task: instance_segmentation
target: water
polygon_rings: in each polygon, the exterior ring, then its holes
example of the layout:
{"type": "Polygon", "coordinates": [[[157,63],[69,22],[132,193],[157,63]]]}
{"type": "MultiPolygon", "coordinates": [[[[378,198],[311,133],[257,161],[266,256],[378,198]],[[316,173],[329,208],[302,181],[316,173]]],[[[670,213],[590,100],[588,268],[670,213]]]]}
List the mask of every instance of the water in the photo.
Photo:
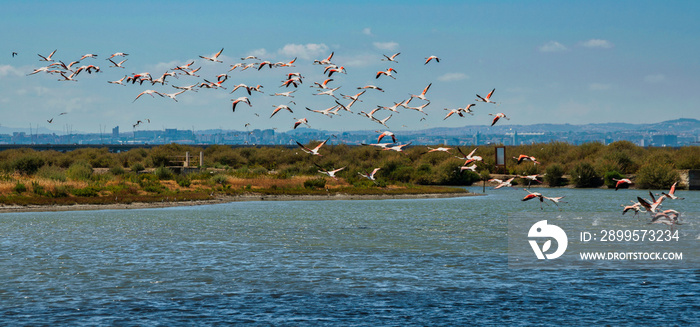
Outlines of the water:
{"type": "MultiPolygon", "coordinates": [[[[536,324],[601,325],[700,325],[700,287],[698,270],[519,270],[508,268],[507,214],[516,211],[540,212],[539,203],[519,201],[525,193],[521,189],[487,190],[489,196],[446,199],[360,201],[326,201],[244,202],[204,206],[155,209],[0,214],[0,325],[147,326],[252,324],[257,325],[527,325],[536,324]]],[[[544,195],[566,195],[565,211],[620,210],[619,205],[647,192],[631,190],[543,190],[544,195]]],[[[683,212],[700,209],[700,193],[680,191],[687,199],[664,204],[683,212]]],[[[557,212],[556,206],[547,206],[544,212],[557,212]]],[[[689,226],[698,226],[692,217],[687,217],[689,226]]]]}

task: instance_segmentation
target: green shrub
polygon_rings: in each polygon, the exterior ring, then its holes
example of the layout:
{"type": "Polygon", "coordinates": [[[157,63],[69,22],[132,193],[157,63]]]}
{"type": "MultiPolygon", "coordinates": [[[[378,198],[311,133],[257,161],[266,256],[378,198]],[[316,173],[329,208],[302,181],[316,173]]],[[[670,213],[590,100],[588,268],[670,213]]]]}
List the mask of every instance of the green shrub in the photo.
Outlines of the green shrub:
{"type": "Polygon", "coordinates": [[[17,158],[12,161],[11,166],[13,170],[21,174],[27,175],[31,175],[36,173],[40,167],[44,165],[45,161],[41,158],[35,154],[27,154],[17,158]]]}
{"type": "Polygon", "coordinates": [[[188,187],[191,185],[191,181],[189,177],[185,176],[178,175],[177,174],[175,179],[178,185],[182,187],[188,187]]]}
{"type": "Polygon", "coordinates": [[[552,164],[547,167],[544,177],[544,182],[551,187],[564,186],[564,180],[562,177],[564,174],[564,170],[561,165],[557,164],[552,164]]]}
{"type": "Polygon", "coordinates": [[[91,177],[93,172],[92,167],[88,162],[80,160],[82,161],[77,161],[72,164],[68,169],[66,173],[69,179],[77,181],[89,181],[91,177]]]}
{"type": "Polygon", "coordinates": [[[671,164],[652,160],[647,162],[646,164],[641,167],[637,173],[636,185],[640,188],[653,189],[665,189],[670,187],[674,182],[678,181],[679,177],[678,173],[671,164]]]}
{"type": "Polygon", "coordinates": [[[601,178],[596,172],[593,166],[588,162],[580,162],[575,166],[570,173],[572,181],[576,187],[580,188],[591,187],[597,187],[601,185],[601,178]]]}
{"type": "Polygon", "coordinates": [[[314,179],[310,179],[306,180],[303,184],[305,188],[309,189],[320,188],[324,188],[326,183],[326,182],[325,178],[316,178],[314,179]]]}
{"type": "Polygon", "coordinates": [[[38,184],[40,183],[33,181],[32,184],[32,192],[37,195],[42,196],[46,194],[44,187],[38,184]]]}
{"type": "Polygon", "coordinates": [[[223,174],[216,174],[210,179],[215,183],[221,185],[226,185],[228,182],[228,176],[223,174]]]}
{"type": "Polygon", "coordinates": [[[154,173],[160,180],[167,180],[172,178],[173,174],[172,170],[166,167],[162,166],[156,169],[154,173]]]}
{"type": "Polygon", "coordinates": [[[146,169],[145,168],[144,166],[141,162],[137,162],[133,164],[132,164],[130,168],[133,172],[137,172],[137,173],[142,171],[146,169]]]}
{"type": "Polygon", "coordinates": [[[27,188],[23,183],[17,182],[13,188],[13,191],[17,193],[22,193],[27,191],[27,188]]]}
{"type": "Polygon", "coordinates": [[[64,182],[67,180],[66,173],[60,168],[56,166],[50,166],[44,165],[36,172],[39,177],[56,181],[64,182]]]}
{"type": "Polygon", "coordinates": [[[114,175],[117,176],[122,175],[125,173],[125,169],[121,166],[119,165],[115,165],[111,167],[110,166],[109,172],[114,175]]]}
{"type": "Polygon", "coordinates": [[[84,188],[73,189],[72,188],[71,193],[76,196],[87,197],[93,197],[98,196],[99,192],[98,188],[93,186],[89,186],[84,188]]]}

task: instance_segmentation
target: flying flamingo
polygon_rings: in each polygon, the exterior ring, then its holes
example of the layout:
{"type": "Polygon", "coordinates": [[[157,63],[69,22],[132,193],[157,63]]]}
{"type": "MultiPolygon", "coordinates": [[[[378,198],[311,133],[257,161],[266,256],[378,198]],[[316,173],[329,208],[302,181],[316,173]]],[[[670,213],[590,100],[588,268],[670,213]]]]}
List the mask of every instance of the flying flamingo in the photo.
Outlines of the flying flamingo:
{"type": "Polygon", "coordinates": [[[432,55],[430,56],[425,58],[426,60],[424,64],[424,65],[429,63],[432,60],[434,60],[439,63],[440,59],[436,56],[432,55]]]}
{"type": "Polygon", "coordinates": [[[311,149],[310,149],[306,147],[302,144],[297,141],[295,142],[297,143],[299,147],[301,147],[303,151],[309,154],[320,156],[323,156],[318,152],[321,147],[327,143],[330,138],[327,139],[316,146],[315,148],[311,149]]]}
{"type": "Polygon", "coordinates": [[[331,63],[330,59],[331,60],[334,54],[334,52],[332,52],[326,59],[320,60],[314,60],[314,64],[326,65],[330,65],[331,63]]]}
{"type": "Polygon", "coordinates": [[[198,57],[214,62],[218,62],[222,63],[222,61],[220,60],[218,60],[218,58],[221,54],[223,51],[223,47],[220,51],[214,54],[210,57],[202,56],[201,55],[198,57]]]}
{"type": "Polygon", "coordinates": [[[381,168],[376,168],[370,173],[364,173],[358,172],[359,175],[370,180],[374,181],[376,180],[375,175],[381,168]]]}
{"type": "Polygon", "coordinates": [[[382,150],[391,150],[403,153],[405,154],[405,152],[403,150],[404,147],[409,145],[413,142],[408,142],[410,143],[405,144],[390,146],[392,147],[387,146],[382,150]]]}
{"type": "Polygon", "coordinates": [[[314,82],[315,85],[309,86],[313,88],[314,87],[321,89],[329,89],[329,87],[327,87],[327,84],[331,81],[333,81],[333,79],[329,79],[331,78],[324,80],[322,83],[314,82]]]}
{"type": "Polygon", "coordinates": [[[128,56],[128,54],[122,52],[118,52],[111,55],[111,56],[106,59],[110,59],[115,57],[118,56],[125,57],[123,56],[128,56]]]}
{"type": "Polygon", "coordinates": [[[43,59],[39,60],[41,61],[45,61],[50,62],[55,61],[52,58],[52,57],[55,53],[57,50],[52,51],[49,55],[45,57],[39,54],[36,54],[43,59]]]}
{"type": "Polygon", "coordinates": [[[394,59],[399,55],[400,55],[400,51],[399,53],[396,53],[390,56],[382,55],[386,58],[380,59],[383,61],[387,61],[398,62],[394,59]]]}
{"type": "Polygon", "coordinates": [[[615,188],[616,192],[620,186],[626,184],[632,184],[632,182],[631,180],[626,178],[620,179],[613,178],[613,179],[611,180],[616,181],[615,188]]]}
{"type": "MultiPolygon", "coordinates": [[[[394,133],[389,131],[385,131],[381,133],[378,138],[377,143],[379,143],[383,137],[388,136],[390,136],[392,139],[393,143],[396,143],[397,141],[397,140],[394,133]]],[[[378,130],[377,132],[379,132],[378,130]]]]}
{"type": "Polygon", "coordinates": [[[393,114],[390,114],[389,116],[381,120],[375,117],[371,117],[372,120],[383,125],[383,126],[388,127],[386,124],[387,121],[391,118],[392,118],[393,114]]]}
{"type": "Polygon", "coordinates": [[[682,200],[685,198],[675,196],[675,191],[677,182],[673,182],[675,183],[672,185],[668,194],[661,192],[662,195],[667,197],[673,200],[680,199],[678,200],[682,200]]]}
{"type": "Polygon", "coordinates": [[[246,97],[240,97],[236,99],[231,99],[232,103],[232,111],[235,112],[235,108],[238,103],[240,102],[247,103],[251,108],[252,106],[249,99],[246,97]]]}
{"type": "Polygon", "coordinates": [[[303,119],[298,119],[294,124],[293,129],[296,129],[299,125],[304,124],[309,127],[311,127],[308,124],[308,120],[305,118],[301,118],[303,119]]]}
{"type": "Polygon", "coordinates": [[[450,109],[446,108],[443,110],[449,110],[448,114],[442,119],[445,120],[454,114],[456,114],[460,116],[460,117],[464,117],[460,109],[450,109]]]}
{"type": "Polygon", "coordinates": [[[649,212],[654,213],[656,213],[658,208],[666,197],[665,195],[660,196],[658,199],[655,199],[652,193],[650,191],[650,195],[652,198],[651,203],[647,202],[647,200],[645,200],[639,197],[637,197],[638,202],[649,212]]]}
{"type": "Polygon", "coordinates": [[[414,98],[418,98],[425,101],[429,101],[426,97],[425,99],[425,95],[429,88],[431,87],[432,83],[431,83],[423,89],[422,93],[418,95],[414,95],[412,94],[410,95],[411,99],[414,98]]]}
{"type": "Polygon", "coordinates": [[[443,147],[439,147],[435,148],[427,147],[429,149],[428,153],[433,152],[445,152],[449,153],[449,149],[450,150],[453,148],[443,147]]]}
{"type": "Polygon", "coordinates": [[[528,190],[524,188],[523,190],[527,191],[529,193],[520,201],[527,201],[536,198],[538,198],[540,202],[541,210],[543,210],[542,204],[544,200],[544,198],[542,194],[537,192],[531,192],[528,190]]]}
{"type": "Polygon", "coordinates": [[[286,105],[278,105],[280,106],[276,106],[276,107],[272,113],[270,117],[271,118],[278,112],[281,110],[287,110],[291,113],[293,113],[293,111],[286,105]]]}
{"type": "Polygon", "coordinates": [[[108,60],[114,65],[108,67],[126,68],[122,66],[123,63],[129,59],[125,59],[117,63],[111,59],[106,59],[108,60]]]}
{"type": "Polygon", "coordinates": [[[494,115],[490,113],[488,114],[494,116],[491,126],[494,126],[499,119],[502,118],[509,120],[511,118],[505,117],[507,116],[503,113],[498,113],[494,115]]]}
{"type": "Polygon", "coordinates": [[[378,79],[381,75],[385,75],[390,77],[394,79],[396,79],[392,74],[392,72],[397,73],[397,71],[396,70],[392,68],[389,68],[385,71],[378,71],[375,78],[378,79]]]}
{"type": "Polygon", "coordinates": [[[77,60],[79,61],[84,59],[90,57],[94,59],[98,56],[95,54],[86,54],[84,55],[79,59],[77,60]]]}
{"type": "Polygon", "coordinates": [[[124,80],[128,77],[126,74],[125,76],[118,80],[114,81],[108,81],[108,83],[123,85],[125,86],[125,84],[123,84],[124,80]]]}
{"type": "Polygon", "coordinates": [[[317,164],[315,164],[317,167],[321,169],[322,170],[318,170],[318,172],[322,173],[337,180],[337,177],[334,175],[338,172],[346,168],[347,167],[343,167],[333,170],[326,170],[317,164]]]}
{"type": "Polygon", "coordinates": [[[559,206],[558,203],[568,203],[565,201],[560,201],[566,196],[555,197],[551,197],[543,196],[544,199],[552,201],[555,205],[559,206]]]}
{"type": "Polygon", "coordinates": [[[153,90],[146,90],[138,94],[136,98],[132,101],[132,103],[136,101],[139,97],[145,94],[151,95],[151,96],[155,98],[156,97],[152,94],[156,94],[162,97],[163,97],[163,94],[157,91],[153,90]]]}
{"type": "Polygon", "coordinates": [[[356,88],[359,89],[373,89],[377,90],[381,92],[384,92],[384,90],[376,86],[372,85],[367,85],[365,86],[356,88]]]}
{"type": "Polygon", "coordinates": [[[477,94],[476,95],[478,98],[479,99],[475,99],[475,101],[480,101],[482,102],[495,104],[497,103],[490,100],[490,99],[494,92],[495,92],[495,87],[491,92],[490,91],[486,97],[481,97],[481,96],[477,94]]]}
{"type": "Polygon", "coordinates": [[[470,165],[472,166],[467,166],[465,165],[461,167],[460,166],[460,171],[469,170],[473,171],[471,172],[476,172],[477,165],[475,164],[470,165]]]}
{"type": "Polygon", "coordinates": [[[543,183],[537,179],[538,177],[538,175],[532,175],[522,176],[518,175],[520,176],[516,176],[520,178],[527,179],[528,181],[528,189],[530,186],[532,181],[538,182],[539,183],[543,183]]]}
{"type": "Polygon", "coordinates": [[[492,181],[500,183],[498,185],[494,187],[494,189],[498,189],[504,187],[510,187],[514,186],[510,183],[514,180],[514,177],[511,178],[505,181],[501,181],[497,179],[491,179],[488,181],[492,181]]]}
{"type": "Polygon", "coordinates": [[[539,164],[539,163],[534,156],[530,156],[523,154],[522,154],[517,157],[514,157],[512,158],[517,160],[517,164],[519,164],[524,161],[531,161],[535,163],[535,164],[539,164]]]}

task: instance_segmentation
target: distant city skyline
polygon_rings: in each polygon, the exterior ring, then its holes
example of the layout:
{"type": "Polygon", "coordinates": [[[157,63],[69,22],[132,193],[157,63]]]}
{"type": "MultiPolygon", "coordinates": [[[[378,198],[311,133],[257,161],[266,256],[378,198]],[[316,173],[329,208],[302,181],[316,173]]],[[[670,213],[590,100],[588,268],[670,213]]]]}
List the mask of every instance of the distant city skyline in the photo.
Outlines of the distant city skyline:
{"type": "MultiPolygon", "coordinates": [[[[296,118],[307,117],[312,128],[335,131],[386,129],[404,131],[492,124],[490,113],[504,112],[511,120],[500,120],[496,126],[539,124],[581,124],[615,122],[650,123],[681,118],[700,119],[700,44],[696,41],[700,31],[696,16],[700,3],[681,1],[589,1],[585,2],[439,1],[359,1],[344,3],[258,1],[254,3],[215,1],[200,5],[182,1],[155,2],[123,1],[118,6],[129,9],[129,14],[110,3],[71,1],[59,4],[40,2],[5,3],[0,25],[3,43],[0,47],[0,110],[4,113],[1,128],[34,128],[95,134],[121,125],[123,130],[140,120],[151,119],[147,129],[207,130],[220,128],[227,130],[274,129],[283,132],[290,130],[296,118]],[[324,109],[335,105],[335,99],[309,87],[328,78],[314,61],[327,58],[333,52],[332,62],[345,68],[346,73],[333,73],[329,87],[340,87],[334,94],[345,105],[351,101],[340,96],[359,93],[358,87],[373,83],[386,91],[368,90],[349,111],[330,118],[304,109],[324,109]],[[75,76],[78,81],[58,81],[62,76],[43,72],[26,76],[46,64],[37,54],[47,56],[56,49],[53,59],[68,63],[92,52],[97,58],[84,58],[78,65],[97,65],[102,72],[75,76]],[[410,94],[418,94],[429,84],[427,114],[399,107],[398,112],[379,110],[377,118],[392,116],[385,127],[356,113],[406,100],[410,94]],[[150,72],[154,79],[173,68],[193,61],[199,76],[167,77],[167,85],[131,84],[124,86],[107,83],[135,73],[150,72]],[[177,95],[177,102],[166,97],[135,96],[148,89],[170,94],[179,90],[172,88],[215,80],[223,72],[230,76],[222,85],[228,89],[202,89],[177,95]],[[229,69],[248,55],[273,62],[288,62],[297,57],[293,67],[229,69]],[[305,76],[298,88],[281,86],[286,74],[296,72],[305,76]],[[451,110],[473,103],[474,115],[443,117],[451,110]],[[229,91],[239,83],[262,86],[261,92],[229,91]],[[484,96],[493,89],[496,105],[474,102],[476,93],[484,96]],[[119,51],[129,55],[115,58],[116,63],[127,58],[123,68],[114,67],[106,58],[119,51]],[[231,99],[248,96],[253,107],[241,104],[232,112],[231,99]],[[282,111],[270,118],[274,106],[288,104],[294,112],[282,111]],[[223,50],[218,64],[201,58],[223,50]],[[390,67],[398,71],[392,77],[374,75],[390,67]],[[269,95],[296,90],[293,98],[269,95]],[[440,62],[423,63],[431,55],[439,56],[440,62]],[[397,62],[383,60],[395,53],[397,62]]],[[[425,104],[424,100],[412,99],[410,106],[425,104]]]]}

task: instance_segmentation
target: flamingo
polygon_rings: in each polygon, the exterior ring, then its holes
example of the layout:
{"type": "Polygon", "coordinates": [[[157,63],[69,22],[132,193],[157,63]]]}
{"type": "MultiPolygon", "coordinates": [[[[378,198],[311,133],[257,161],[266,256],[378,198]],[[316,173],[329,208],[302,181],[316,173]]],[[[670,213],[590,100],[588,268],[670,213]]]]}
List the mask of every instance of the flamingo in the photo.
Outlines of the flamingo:
{"type": "MultiPolygon", "coordinates": [[[[381,133],[378,138],[377,142],[378,144],[381,140],[383,138],[386,136],[390,136],[393,142],[394,143],[398,142],[394,133],[389,131],[385,131],[381,133]]],[[[375,132],[380,132],[378,131],[377,131],[375,132]]]]}
{"type": "Polygon", "coordinates": [[[126,68],[122,66],[123,63],[129,59],[125,59],[117,63],[111,59],[106,59],[108,60],[114,65],[108,67],[126,68]]]}
{"type": "Polygon", "coordinates": [[[479,148],[478,147],[473,149],[468,155],[464,155],[464,154],[458,146],[457,148],[458,152],[463,156],[461,157],[456,156],[456,158],[464,160],[468,160],[467,161],[465,164],[465,165],[473,161],[481,161],[484,159],[480,156],[474,156],[475,151],[479,148]]]}
{"type": "Polygon", "coordinates": [[[373,115],[378,111],[382,109],[381,107],[378,107],[373,110],[369,112],[371,113],[367,113],[364,111],[359,111],[361,112],[357,114],[359,115],[362,115],[368,118],[373,119],[374,119],[374,117],[373,115]]]}
{"type": "Polygon", "coordinates": [[[235,108],[237,104],[241,102],[246,103],[251,107],[253,107],[252,106],[249,99],[246,97],[240,97],[236,99],[231,99],[232,103],[232,111],[235,112],[235,108]]]}
{"type": "Polygon", "coordinates": [[[71,75],[67,76],[63,73],[65,72],[60,72],[60,74],[63,78],[64,79],[59,79],[59,81],[73,81],[77,82],[78,81],[73,78],[78,74],[76,73],[72,73],[71,75]]]}
{"type": "Polygon", "coordinates": [[[456,114],[460,116],[460,117],[464,117],[460,109],[452,109],[444,108],[444,110],[449,110],[448,114],[442,119],[445,120],[454,114],[456,114]]]}
{"type": "Polygon", "coordinates": [[[376,180],[375,175],[381,168],[379,167],[380,168],[376,168],[370,173],[364,173],[358,172],[359,175],[370,180],[374,181],[376,180]]]}
{"type": "Polygon", "coordinates": [[[286,63],[284,63],[280,62],[275,64],[276,67],[296,67],[293,65],[297,59],[297,57],[294,58],[294,59],[286,63]]]}
{"type": "MultiPolygon", "coordinates": [[[[353,100],[353,102],[354,104],[354,101],[358,101],[359,96],[360,96],[366,92],[366,90],[364,90],[352,96],[340,94],[344,98],[353,100]]],[[[359,100],[361,103],[362,101],[363,100],[359,100]]]]}
{"type": "Polygon", "coordinates": [[[295,142],[297,143],[299,147],[301,147],[303,151],[309,154],[320,156],[322,156],[319,152],[319,150],[322,146],[326,144],[330,138],[327,139],[316,146],[315,148],[311,149],[308,148],[303,145],[297,141],[295,142]]]}
{"type": "Polygon", "coordinates": [[[429,149],[428,153],[433,152],[445,152],[449,153],[449,149],[450,150],[453,148],[443,147],[439,147],[435,148],[427,147],[429,149]]]}
{"type": "Polygon", "coordinates": [[[503,113],[498,113],[494,115],[490,113],[488,114],[494,116],[491,126],[494,126],[499,119],[502,118],[509,120],[511,118],[505,117],[507,116],[503,113]]]}
{"type": "Polygon", "coordinates": [[[611,180],[616,181],[615,188],[616,192],[620,186],[623,185],[628,184],[632,184],[632,182],[631,180],[626,178],[620,179],[613,178],[613,179],[611,180]]]}
{"type": "Polygon", "coordinates": [[[432,60],[434,60],[439,63],[440,59],[436,56],[435,55],[431,55],[431,56],[425,58],[426,60],[424,64],[424,65],[429,63],[432,60]]]}
{"type": "Polygon", "coordinates": [[[151,95],[151,96],[155,98],[156,97],[152,94],[156,94],[162,97],[164,96],[163,94],[157,91],[153,90],[146,90],[138,94],[136,98],[132,101],[132,103],[136,101],[139,97],[145,94],[151,95]]]}
{"type": "Polygon", "coordinates": [[[334,52],[332,52],[326,59],[320,60],[314,60],[314,64],[326,65],[330,65],[331,63],[330,59],[331,60],[334,54],[334,52]]]}
{"type": "MultiPolygon", "coordinates": [[[[514,177],[511,178],[505,181],[500,182],[502,181],[495,179],[491,179],[500,183],[498,185],[494,187],[494,189],[498,189],[504,187],[510,187],[514,186],[510,183],[514,180],[514,177]]],[[[489,181],[491,181],[490,179],[489,181]]]]}
{"type": "Polygon", "coordinates": [[[235,85],[233,89],[230,93],[230,94],[235,92],[237,89],[242,88],[246,90],[249,95],[252,95],[251,88],[246,85],[246,84],[241,83],[236,85],[235,85]]]}
{"type": "Polygon", "coordinates": [[[36,69],[31,73],[27,74],[27,76],[33,75],[43,71],[46,72],[47,72],[51,69],[50,66],[45,66],[47,67],[41,67],[36,69]]]}
{"type": "Polygon", "coordinates": [[[214,54],[210,57],[202,56],[201,55],[198,57],[214,62],[218,62],[222,63],[222,61],[220,60],[218,60],[218,58],[221,54],[223,51],[223,47],[220,51],[214,54]]]}
{"type": "Polygon", "coordinates": [[[108,83],[123,85],[125,86],[125,84],[123,84],[124,80],[128,77],[126,74],[125,76],[118,80],[114,81],[108,81],[108,83]]]}
{"type": "Polygon", "coordinates": [[[50,119],[46,121],[50,124],[52,123],[54,118],[53,117],[50,119]]]}
{"type": "Polygon", "coordinates": [[[397,71],[396,70],[392,68],[389,68],[385,71],[378,71],[375,78],[378,79],[381,75],[385,75],[390,77],[394,79],[396,79],[392,74],[392,72],[397,73],[397,71]]]}
{"type": "Polygon", "coordinates": [[[645,200],[639,197],[637,197],[638,202],[649,212],[654,213],[656,213],[658,208],[666,197],[664,194],[657,199],[654,198],[653,193],[652,195],[650,191],[650,195],[652,198],[651,203],[647,202],[647,200],[645,200]]]}
{"type": "Polygon", "coordinates": [[[518,157],[514,157],[512,158],[517,160],[517,164],[519,164],[525,160],[535,162],[533,163],[538,164],[541,162],[538,162],[534,156],[529,156],[524,154],[520,154],[518,157]]]}
{"type": "Polygon", "coordinates": [[[191,84],[193,85],[185,86],[174,86],[173,84],[173,87],[177,89],[181,89],[195,92],[199,91],[195,88],[198,85],[196,84],[191,84]]]}
{"type": "Polygon", "coordinates": [[[125,57],[123,56],[128,56],[128,54],[122,52],[118,52],[111,55],[111,56],[106,59],[110,59],[115,57],[118,56],[125,57]]]}
{"type": "Polygon", "coordinates": [[[640,202],[633,202],[632,200],[633,204],[631,205],[621,205],[623,208],[622,216],[623,215],[628,211],[632,210],[635,212],[634,215],[635,216],[642,210],[642,206],[640,202]]]}
{"type": "Polygon", "coordinates": [[[80,61],[84,59],[89,57],[95,59],[96,59],[97,55],[95,54],[86,54],[82,56],[78,61],[80,61]]]}
{"type": "Polygon", "coordinates": [[[241,60],[260,60],[259,58],[253,55],[250,55],[246,57],[242,57],[241,60]]]}
{"type": "Polygon", "coordinates": [[[177,101],[176,96],[185,92],[187,90],[183,90],[175,93],[162,93],[163,96],[166,96],[172,99],[176,102],[178,102],[178,99],[177,101]]]}
{"type": "Polygon", "coordinates": [[[177,66],[171,70],[184,70],[189,69],[189,68],[193,63],[194,65],[194,60],[187,64],[179,66],[177,66]]]}
{"type": "Polygon", "coordinates": [[[413,142],[409,142],[409,143],[399,145],[395,145],[390,147],[388,146],[383,149],[384,150],[391,150],[403,153],[405,154],[405,151],[404,153],[403,148],[411,144],[413,142]]]}
{"type": "Polygon", "coordinates": [[[429,84],[429,85],[424,88],[421,94],[417,95],[410,95],[411,99],[413,98],[417,98],[425,101],[429,101],[426,97],[425,99],[425,95],[429,88],[431,87],[432,83],[429,84]]]}
{"type": "Polygon", "coordinates": [[[307,110],[325,115],[332,118],[331,113],[332,110],[336,109],[337,105],[323,110],[316,110],[306,107],[307,110]]]}
{"type": "Polygon", "coordinates": [[[335,88],[326,90],[319,93],[313,94],[316,95],[329,95],[336,99],[339,99],[334,95],[334,91],[338,90],[340,87],[340,86],[335,88]]]}
{"type": "Polygon", "coordinates": [[[47,56],[45,57],[40,54],[36,54],[40,57],[41,57],[40,61],[54,62],[53,61],[52,56],[54,55],[57,50],[58,49],[56,49],[47,56]]]}
{"type": "Polygon", "coordinates": [[[536,198],[538,198],[540,202],[541,210],[543,210],[542,203],[544,202],[544,198],[542,194],[537,192],[531,192],[528,190],[524,188],[523,190],[527,191],[529,193],[520,201],[527,201],[536,198]]]}
{"type": "Polygon", "coordinates": [[[675,183],[672,185],[668,194],[663,192],[661,192],[662,195],[667,197],[673,200],[680,199],[678,200],[682,200],[685,198],[675,196],[675,191],[677,182],[673,182],[675,183]]]}
{"type": "MultiPolygon", "coordinates": [[[[278,105],[280,106],[276,106],[276,107],[272,113],[270,117],[271,118],[278,112],[281,110],[287,110],[291,113],[293,113],[293,112],[290,107],[289,107],[286,105],[278,105]]],[[[273,107],[275,107],[274,105],[273,107]]]]}
{"type": "Polygon", "coordinates": [[[333,170],[326,170],[317,164],[315,164],[315,165],[322,170],[318,170],[318,172],[319,172],[337,180],[337,177],[334,175],[338,172],[346,168],[347,167],[343,167],[333,170]]]}
{"type": "Polygon", "coordinates": [[[267,61],[263,61],[259,63],[258,64],[258,70],[260,70],[266,65],[268,65],[270,69],[271,67],[272,69],[273,65],[270,61],[265,60],[267,61]]]}
{"type": "Polygon", "coordinates": [[[538,175],[534,175],[520,176],[521,175],[517,176],[520,178],[527,179],[528,181],[528,189],[530,186],[532,181],[538,182],[539,183],[543,183],[537,179],[538,177],[538,175]]]}
{"type": "Polygon", "coordinates": [[[480,101],[482,102],[495,104],[496,102],[491,101],[490,99],[494,92],[495,92],[495,87],[491,92],[490,91],[486,97],[481,97],[481,96],[477,94],[475,95],[479,98],[477,99],[474,100],[476,101],[480,101]]]}
{"type": "Polygon", "coordinates": [[[376,86],[372,85],[367,85],[365,86],[356,88],[359,89],[372,89],[377,90],[381,92],[384,92],[384,90],[376,86]]]}
{"type": "Polygon", "coordinates": [[[429,105],[430,103],[431,102],[427,102],[420,106],[417,107],[403,106],[407,109],[415,110],[420,112],[426,115],[428,114],[423,110],[423,109],[429,105]]]}
{"type": "Polygon", "coordinates": [[[314,82],[315,85],[309,86],[313,88],[314,87],[321,89],[329,89],[329,87],[327,87],[327,84],[331,81],[333,81],[333,79],[329,79],[331,78],[324,80],[322,83],[314,82]]]}
{"type": "Polygon", "coordinates": [[[293,91],[277,93],[272,94],[269,96],[282,96],[294,98],[294,96],[292,95],[290,95],[298,90],[293,90],[293,91]]]}
{"type": "Polygon", "coordinates": [[[473,172],[476,172],[477,165],[475,164],[470,165],[472,166],[467,166],[465,165],[460,167],[460,171],[469,170],[473,172]]]}
{"type": "Polygon", "coordinates": [[[560,201],[566,196],[555,197],[551,197],[543,196],[543,199],[552,201],[555,205],[559,206],[558,203],[569,203],[565,201],[560,201]]]}
{"type": "Polygon", "coordinates": [[[347,74],[347,73],[344,67],[342,66],[338,68],[334,68],[328,69],[328,77],[331,77],[333,73],[337,72],[338,73],[342,73],[347,74]]]}
{"type": "Polygon", "coordinates": [[[382,55],[386,58],[384,58],[380,60],[385,61],[398,62],[395,59],[399,54],[400,56],[400,52],[399,52],[390,56],[382,55]]]}
{"type": "Polygon", "coordinates": [[[390,114],[389,116],[381,120],[374,117],[371,117],[372,120],[383,125],[388,128],[388,125],[387,127],[386,123],[391,117],[392,119],[393,114],[390,114]]]}
{"type": "Polygon", "coordinates": [[[311,127],[308,124],[308,120],[305,118],[300,118],[302,119],[298,119],[294,124],[293,129],[296,129],[299,125],[304,124],[309,127],[311,127]]]}
{"type": "Polygon", "coordinates": [[[474,104],[470,104],[463,108],[458,108],[458,110],[460,110],[465,113],[472,115],[473,115],[473,110],[472,112],[471,108],[476,105],[474,104]]]}

